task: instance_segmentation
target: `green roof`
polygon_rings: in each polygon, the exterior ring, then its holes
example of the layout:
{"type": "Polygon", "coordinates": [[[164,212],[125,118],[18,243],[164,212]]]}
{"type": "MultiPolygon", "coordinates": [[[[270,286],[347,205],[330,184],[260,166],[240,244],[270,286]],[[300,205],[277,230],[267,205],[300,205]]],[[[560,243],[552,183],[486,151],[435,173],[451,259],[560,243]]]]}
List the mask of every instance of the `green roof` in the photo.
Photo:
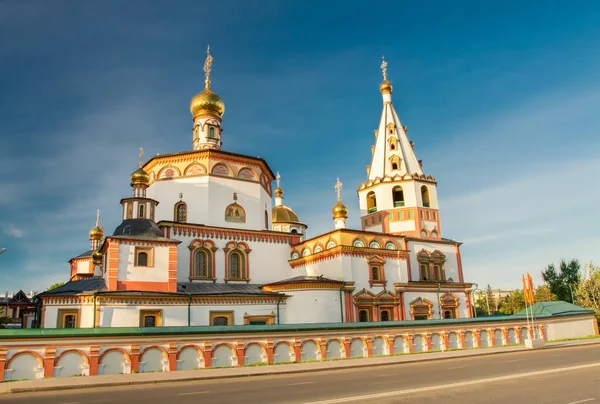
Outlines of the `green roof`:
{"type": "MultiPolygon", "coordinates": [[[[594,311],[563,301],[553,301],[549,302],[538,302],[533,305],[533,314],[536,316],[545,315],[554,316],[558,316],[582,314],[592,314],[594,311]]],[[[515,316],[526,316],[526,311],[525,309],[515,314],[515,316]]],[[[531,316],[531,308],[529,308],[529,313],[531,316]]]]}

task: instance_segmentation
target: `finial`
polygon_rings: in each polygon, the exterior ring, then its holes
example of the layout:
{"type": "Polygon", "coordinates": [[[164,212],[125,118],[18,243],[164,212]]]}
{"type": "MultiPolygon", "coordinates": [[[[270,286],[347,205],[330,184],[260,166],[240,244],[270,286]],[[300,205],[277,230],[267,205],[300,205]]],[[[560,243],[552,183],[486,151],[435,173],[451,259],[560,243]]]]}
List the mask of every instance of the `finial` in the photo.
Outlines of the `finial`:
{"type": "Polygon", "coordinates": [[[210,84],[210,79],[211,67],[213,58],[210,54],[210,45],[208,45],[207,50],[207,55],[204,66],[206,88],[209,88],[210,84]]]}
{"type": "Polygon", "coordinates": [[[276,174],[276,176],[277,188],[280,188],[280,179],[281,177],[278,171],[276,174]]]}
{"type": "Polygon", "coordinates": [[[333,187],[336,189],[337,197],[338,201],[341,201],[341,196],[342,184],[339,178],[337,178],[337,181],[335,186],[333,187]]]}
{"type": "Polygon", "coordinates": [[[139,163],[139,167],[142,168],[143,164],[143,157],[144,151],[143,153],[143,148],[140,147],[140,152],[139,157],[140,161],[139,163]]]}
{"type": "Polygon", "coordinates": [[[96,227],[99,227],[100,213],[99,209],[98,211],[97,209],[96,225],[96,227]]]}
{"type": "Polygon", "coordinates": [[[384,56],[382,56],[382,61],[381,68],[383,76],[384,81],[387,80],[387,63],[384,58],[384,56]]]}

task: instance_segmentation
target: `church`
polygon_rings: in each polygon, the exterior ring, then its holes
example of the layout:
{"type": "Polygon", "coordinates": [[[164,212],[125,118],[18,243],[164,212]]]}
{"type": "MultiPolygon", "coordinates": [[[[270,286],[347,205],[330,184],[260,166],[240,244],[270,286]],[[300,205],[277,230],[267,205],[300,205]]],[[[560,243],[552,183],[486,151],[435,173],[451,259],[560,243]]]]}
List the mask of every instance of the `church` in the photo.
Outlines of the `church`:
{"type": "Polygon", "coordinates": [[[349,224],[348,211],[341,198],[341,181],[336,182],[337,200],[332,196],[332,231],[306,239],[307,226],[285,202],[279,177],[263,159],[222,150],[224,102],[212,89],[210,77],[213,58],[207,50],[205,88],[192,98],[190,105],[193,125],[190,150],[157,155],[144,162],[141,152],[139,168],[130,175],[131,195],[122,199],[122,223],[110,234],[105,234],[98,219],[89,234],[90,249],[70,260],[70,280],[61,287],[37,295],[36,325],[43,328],[204,326],[401,321],[472,317],[472,284],[464,281],[459,242],[443,237],[435,178],[424,174],[422,165],[392,103],[392,85],[387,78],[387,63],[382,61],[383,80],[379,88],[384,103],[365,180],[357,186],[361,217],[349,224]]]}

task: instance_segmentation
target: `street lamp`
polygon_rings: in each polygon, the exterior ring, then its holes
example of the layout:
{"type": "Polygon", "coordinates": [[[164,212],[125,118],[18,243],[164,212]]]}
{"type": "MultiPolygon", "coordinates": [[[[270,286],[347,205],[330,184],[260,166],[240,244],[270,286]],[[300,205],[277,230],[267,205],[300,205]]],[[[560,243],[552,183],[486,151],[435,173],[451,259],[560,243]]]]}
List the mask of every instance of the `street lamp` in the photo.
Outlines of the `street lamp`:
{"type": "Polygon", "coordinates": [[[568,284],[568,286],[570,290],[571,299],[571,303],[574,304],[574,300],[572,287],[571,284],[568,284]]]}

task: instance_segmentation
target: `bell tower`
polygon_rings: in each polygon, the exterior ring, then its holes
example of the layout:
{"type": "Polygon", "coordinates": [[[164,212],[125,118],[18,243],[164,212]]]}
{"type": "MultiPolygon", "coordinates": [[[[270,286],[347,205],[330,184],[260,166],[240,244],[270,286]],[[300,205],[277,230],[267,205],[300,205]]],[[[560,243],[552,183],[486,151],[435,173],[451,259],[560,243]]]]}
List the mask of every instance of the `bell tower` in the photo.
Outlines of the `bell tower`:
{"type": "Polygon", "coordinates": [[[383,100],[383,110],[378,128],[375,132],[375,144],[372,148],[372,162],[367,168],[367,181],[359,185],[358,191],[361,216],[361,226],[363,230],[386,233],[403,234],[414,237],[440,239],[441,233],[439,210],[435,178],[424,174],[422,168],[422,162],[417,159],[414,149],[414,143],[408,139],[406,126],[403,126],[392,104],[392,85],[387,78],[387,63],[383,58],[381,66],[383,78],[380,88],[383,100]]]}

